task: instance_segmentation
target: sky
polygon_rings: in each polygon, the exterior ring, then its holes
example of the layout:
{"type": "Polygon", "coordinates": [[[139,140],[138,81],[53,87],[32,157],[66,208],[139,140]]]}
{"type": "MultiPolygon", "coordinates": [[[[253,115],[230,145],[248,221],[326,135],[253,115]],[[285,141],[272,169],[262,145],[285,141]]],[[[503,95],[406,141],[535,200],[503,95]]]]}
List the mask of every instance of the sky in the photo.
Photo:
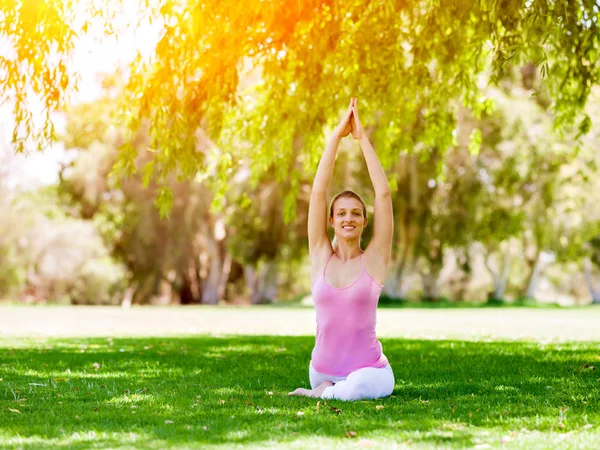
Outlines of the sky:
{"type": "MultiPolygon", "coordinates": [[[[80,76],[79,91],[72,94],[71,98],[74,103],[90,101],[98,97],[101,92],[99,78],[101,74],[112,73],[120,65],[125,65],[133,59],[138,48],[145,56],[150,54],[158,39],[161,28],[157,21],[152,25],[147,24],[138,29],[129,28],[118,38],[104,35],[102,27],[98,25],[90,27],[88,34],[79,40],[71,57],[70,64],[80,76]]],[[[11,104],[0,105],[0,150],[3,162],[6,163],[7,154],[10,155],[10,170],[7,183],[10,188],[28,189],[38,186],[57,182],[60,163],[73,158],[72,152],[67,152],[61,144],[56,144],[41,152],[33,151],[26,154],[15,154],[10,141],[14,124],[11,113],[11,104]]],[[[136,18],[136,2],[117,2],[121,9],[118,14],[119,22],[115,26],[124,26],[136,18]]],[[[65,121],[62,113],[56,113],[53,118],[58,134],[64,129],[65,121]]]]}

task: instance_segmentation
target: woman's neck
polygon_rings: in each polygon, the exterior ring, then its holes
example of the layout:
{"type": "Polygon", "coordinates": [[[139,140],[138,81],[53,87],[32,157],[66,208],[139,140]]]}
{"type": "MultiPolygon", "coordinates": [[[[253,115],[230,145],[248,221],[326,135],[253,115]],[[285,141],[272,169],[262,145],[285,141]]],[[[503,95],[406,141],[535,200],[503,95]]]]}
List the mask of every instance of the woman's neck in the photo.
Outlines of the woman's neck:
{"type": "Polygon", "coordinates": [[[338,241],[336,250],[334,252],[339,259],[345,262],[351,259],[355,258],[363,253],[357,241],[353,241],[352,243],[345,243],[342,241],[338,241]]]}

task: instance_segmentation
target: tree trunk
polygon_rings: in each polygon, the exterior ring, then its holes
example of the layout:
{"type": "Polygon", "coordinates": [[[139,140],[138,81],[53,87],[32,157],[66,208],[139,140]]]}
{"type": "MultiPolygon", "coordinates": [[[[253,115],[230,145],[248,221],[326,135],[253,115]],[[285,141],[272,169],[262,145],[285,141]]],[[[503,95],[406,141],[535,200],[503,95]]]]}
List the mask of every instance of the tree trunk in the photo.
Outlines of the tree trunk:
{"type": "Polygon", "coordinates": [[[261,282],[261,294],[264,301],[268,303],[272,303],[277,295],[278,282],[279,276],[276,260],[268,261],[263,267],[261,282]]]}
{"type": "Polygon", "coordinates": [[[401,261],[397,261],[392,263],[384,284],[383,292],[389,297],[393,298],[406,299],[412,285],[412,281],[410,276],[411,272],[404,267],[401,266],[401,261]]]}
{"type": "Polygon", "coordinates": [[[600,282],[596,286],[592,277],[592,264],[590,259],[586,258],[584,261],[584,271],[586,283],[590,292],[592,296],[592,304],[600,304],[600,282]]]}
{"type": "Polygon", "coordinates": [[[504,300],[506,287],[507,286],[511,260],[510,247],[508,245],[504,253],[504,259],[502,269],[498,268],[498,272],[502,271],[500,275],[491,265],[489,259],[489,255],[484,255],[484,262],[486,266],[493,278],[493,283],[494,287],[489,296],[488,301],[493,302],[501,302],[504,300]]]}
{"type": "Polygon", "coordinates": [[[457,276],[454,277],[453,282],[453,300],[460,302],[465,300],[467,296],[468,287],[471,279],[469,273],[462,271],[460,271],[457,276]]]}
{"type": "Polygon", "coordinates": [[[524,298],[532,299],[535,300],[535,296],[539,282],[540,277],[542,272],[542,263],[540,257],[540,251],[538,251],[536,259],[532,269],[529,276],[524,294],[524,298]]]}
{"type": "Polygon", "coordinates": [[[508,279],[510,271],[511,257],[510,246],[507,246],[507,249],[505,250],[503,267],[501,276],[497,287],[495,287],[495,292],[496,298],[504,299],[506,287],[508,283],[508,279]]]}
{"type": "Polygon", "coordinates": [[[405,272],[400,280],[397,293],[398,294],[398,298],[403,299],[407,299],[409,293],[412,286],[412,280],[410,276],[410,273],[405,272]]]}
{"type": "Polygon", "coordinates": [[[416,244],[420,229],[418,221],[421,204],[421,192],[419,178],[418,155],[410,154],[401,154],[396,167],[399,178],[407,191],[407,200],[399,203],[396,208],[396,220],[398,232],[397,236],[398,242],[398,255],[389,274],[389,281],[385,281],[385,293],[394,298],[407,298],[411,283],[408,277],[413,270],[416,244]]]}
{"type": "Polygon", "coordinates": [[[194,250],[194,255],[192,256],[189,264],[188,271],[191,282],[191,287],[195,302],[200,303],[202,296],[202,279],[200,273],[200,261],[198,257],[198,253],[194,250]]]}
{"type": "Polygon", "coordinates": [[[126,289],[124,297],[120,306],[124,309],[128,309],[131,307],[133,295],[134,295],[134,288],[130,286],[126,289]]]}
{"type": "Polygon", "coordinates": [[[440,295],[440,291],[438,283],[438,278],[439,272],[432,271],[431,273],[421,273],[422,284],[423,290],[423,296],[424,300],[431,301],[435,301],[439,300],[440,295]]]}
{"type": "Polygon", "coordinates": [[[254,284],[254,289],[250,297],[251,304],[267,304],[272,303],[277,293],[278,272],[275,259],[270,261],[265,261],[257,275],[254,284]]]}
{"type": "Polygon", "coordinates": [[[257,273],[256,268],[248,264],[244,264],[243,269],[244,276],[246,283],[247,288],[248,286],[248,294],[251,301],[255,296],[258,289],[258,277],[257,273]]]}
{"type": "Polygon", "coordinates": [[[208,275],[205,281],[203,290],[201,303],[204,304],[214,305],[218,304],[219,298],[219,289],[222,273],[222,260],[218,252],[214,253],[211,252],[211,256],[209,262],[209,268],[208,275]]]}
{"type": "Polygon", "coordinates": [[[414,262],[416,239],[418,232],[418,228],[415,218],[407,219],[406,230],[406,234],[402,243],[400,258],[396,270],[396,283],[392,286],[398,298],[406,298],[410,287],[410,282],[408,278],[414,266],[414,262]]]}
{"type": "Polygon", "coordinates": [[[132,304],[141,305],[146,305],[151,303],[153,297],[159,290],[160,282],[162,279],[162,274],[158,268],[155,268],[153,272],[147,273],[142,273],[134,274],[133,278],[130,282],[134,290],[131,300],[132,304]]]}
{"type": "Polygon", "coordinates": [[[222,267],[222,271],[218,287],[218,295],[220,299],[224,299],[228,280],[229,280],[229,275],[231,270],[232,262],[232,257],[230,253],[226,252],[222,267]]]}
{"type": "Polygon", "coordinates": [[[192,279],[190,277],[188,269],[181,272],[181,285],[179,289],[179,294],[180,304],[184,305],[191,304],[195,303],[195,299],[193,291],[192,283],[192,279]]]}
{"type": "Polygon", "coordinates": [[[201,304],[217,305],[223,291],[223,282],[224,268],[226,260],[226,251],[223,240],[217,240],[214,235],[214,230],[205,223],[201,228],[205,241],[209,257],[208,268],[208,274],[203,284],[201,304]]]}
{"type": "Polygon", "coordinates": [[[423,291],[423,299],[427,301],[436,301],[440,298],[439,275],[443,267],[442,261],[439,257],[442,252],[442,248],[436,249],[441,253],[435,256],[433,260],[425,258],[426,264],[421,268],[420,273],[423,291]]]}

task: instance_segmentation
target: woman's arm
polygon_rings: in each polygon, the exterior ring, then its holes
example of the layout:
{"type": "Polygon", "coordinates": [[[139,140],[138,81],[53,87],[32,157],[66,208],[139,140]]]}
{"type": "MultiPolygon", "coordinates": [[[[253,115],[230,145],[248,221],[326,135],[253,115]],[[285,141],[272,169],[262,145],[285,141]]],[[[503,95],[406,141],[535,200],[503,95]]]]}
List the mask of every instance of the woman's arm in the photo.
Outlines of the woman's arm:
{"type": "Polygon", "coordinates": [[[352,99],[350,105],[343,119],[328,139],[326,147],[318,166],[311,192],[308,215],[308,229],[309,253],[312,255],[327,246],[331,247],[327,233],[327,213],[326,194],[332,175],[338,146],[341,139],[349,134],[352,128],[351,120],[352,112],[352,99]]]}
{"type": "Polygon", "coordinates": [[[357,110],[356,99],[354,99],[352,105],[352,135],[360,144],[366,162],[369,175],[375,191],[374,226],[373,236],[371,241],[369,247],[373,246],[377,254],[383,256],[384,263],[387,264],[391,256],[391,250],[393,234],[393,211],[390,190],[385,172],[363,128],[359,118],[357,110]]]}

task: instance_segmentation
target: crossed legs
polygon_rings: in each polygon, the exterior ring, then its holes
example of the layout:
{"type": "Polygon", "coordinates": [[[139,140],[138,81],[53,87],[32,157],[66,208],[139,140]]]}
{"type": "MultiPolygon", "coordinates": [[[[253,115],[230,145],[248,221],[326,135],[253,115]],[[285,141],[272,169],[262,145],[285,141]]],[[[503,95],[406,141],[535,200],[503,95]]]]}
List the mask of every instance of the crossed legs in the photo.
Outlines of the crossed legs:
{"type": "Polygon", "coordinates": [[[287,395],[300,395],[328,399],[350,400],[371,399],[389,396],[393,390],[395,381],[392,369],[389,365],[383,368],[376,368],[370,367],[359,369],[351,373],[346,377],[337,377],[317,372],[310,363],[309,370],[309,374],[312,390],[299,388],[287,395]]]}

